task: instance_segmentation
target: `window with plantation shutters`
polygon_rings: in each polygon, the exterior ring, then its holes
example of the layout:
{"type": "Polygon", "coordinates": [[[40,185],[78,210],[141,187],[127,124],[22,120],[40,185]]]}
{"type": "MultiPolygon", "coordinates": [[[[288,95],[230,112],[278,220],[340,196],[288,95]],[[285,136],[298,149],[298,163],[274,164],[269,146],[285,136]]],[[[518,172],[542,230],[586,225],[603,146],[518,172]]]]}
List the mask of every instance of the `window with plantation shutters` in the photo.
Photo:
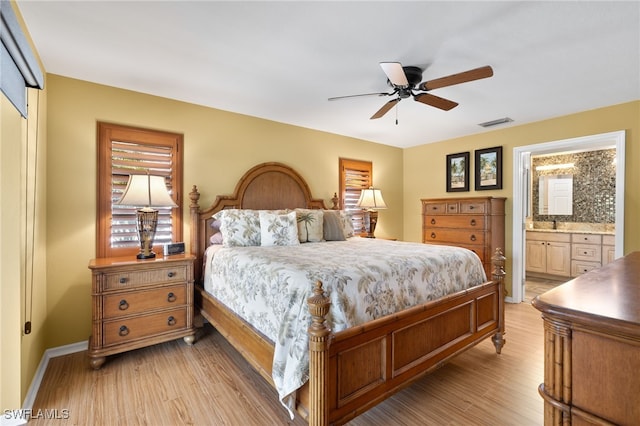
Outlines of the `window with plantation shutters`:
{"type": "Polygon", "coordinates": [[[358,233],[366,232],[367,225],[365,223],[363,210],[356,206],[360,196],[361,191],[372,186],[372,163],[368,161],[354,160],[339,158],[340,180],[340,208],[352,212],[352,219],[354,230],[358,233]]]}
{"type": "Polygon", "coordinates": [[[167,188],[178,208],[158,208],[158,223],[153,245],[153,250],[157,253],[162,253],[162,245],[171,242],[182,241],[182,152],[183,136],[179,134],[136,128],[105,123],[98,123],[98,160],[97,257],[106,257],[136,255],[140,248],[136,224],[136,208],[114,204],[122,197],[131,174],[151,174],[165,177],[167,188]]]}

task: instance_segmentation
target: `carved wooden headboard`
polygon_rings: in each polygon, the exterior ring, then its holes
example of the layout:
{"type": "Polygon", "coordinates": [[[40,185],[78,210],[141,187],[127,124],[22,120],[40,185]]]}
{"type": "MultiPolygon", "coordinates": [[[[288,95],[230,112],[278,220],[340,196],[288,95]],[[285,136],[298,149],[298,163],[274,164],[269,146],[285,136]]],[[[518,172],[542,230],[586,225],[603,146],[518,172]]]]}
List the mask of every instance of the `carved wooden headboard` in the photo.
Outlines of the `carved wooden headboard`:
{"type": "MultiPolygon", "coordinates": [[[[269,162],[256,165],[244,174],[237,184],[232,195],[218,195],[212,205],[208,208],[201,210],[198,202],[200,195],[195,184],[189,195],[191,202],[190,206],[191,220],[191,253],[197,256],[196,265],[196,281],[200,276],[200,269],[204,252],[209,244],[209,240],[213,233],[213,228],[211,227],[212,215],[223,209],[230,208],[262,210],[289,209],[299,208],[322,209],[326,208],[324,200],[313,198],[306,182],[297,172],[290,167],[281,163],[269,162]]],[[[337,208],[335,196],[333,203],[333,209],[337,208]]]]}

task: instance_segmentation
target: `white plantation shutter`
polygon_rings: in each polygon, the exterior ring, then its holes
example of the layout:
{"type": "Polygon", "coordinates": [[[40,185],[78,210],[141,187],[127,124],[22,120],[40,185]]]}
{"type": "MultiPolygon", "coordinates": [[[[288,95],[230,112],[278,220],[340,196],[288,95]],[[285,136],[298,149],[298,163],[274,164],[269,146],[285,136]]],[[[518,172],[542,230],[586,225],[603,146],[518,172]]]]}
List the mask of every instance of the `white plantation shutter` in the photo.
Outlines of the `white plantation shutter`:
{"type": "Polygon", "coordinates": [[[367,161],[343,159],[340,159],[340,180],[341,208],[348,211],[352,212],[352,219],[354,230],[358,233],[366,231],[366,226],[364,223],[364,215],[363,210],[356,206],[359,199],[361,191],[368,188],[372,185],[372,163],[367,161]]]}
{"type": "Polygon", "coordinates": [[[103,123],[99,123],[98,191],[97,257],[126,256],[137,253],[140,247],[136,225],[136,208],[114,204],[123,196],[130,174],[143,174],[148,172],[152,175],[164,176],[169,193],[179,208],[159,208],[157,231],[154,239],[153,248],[156,253],[161,253],[161,248],[164,243],[182,241],[182,228],[181,224],[182,210],[182,135],[103,123]]]}
{"type": "MultiPolygon", "coordinates": [[[[171,182],[172,169],[174,157],[171,147],[118,141],[111,141],[111,153],[112,171],[111,178],[112,198],[112,214],[110,238],[112,248],[131,247],[135,248],[139,247],[138,235],[136,226],[137,220],[136,209],[130,207],[113,204],[121,198],[127,185],[130,174],[141,174],[148,173],[152,175],[164,176],[169,193],[173,197],[171,182]]],[[[161,245],[172,241],[172,227],[171,208],[156,208],[159,212],[157,228],[154,240],[154,246],[161,245]]]]}

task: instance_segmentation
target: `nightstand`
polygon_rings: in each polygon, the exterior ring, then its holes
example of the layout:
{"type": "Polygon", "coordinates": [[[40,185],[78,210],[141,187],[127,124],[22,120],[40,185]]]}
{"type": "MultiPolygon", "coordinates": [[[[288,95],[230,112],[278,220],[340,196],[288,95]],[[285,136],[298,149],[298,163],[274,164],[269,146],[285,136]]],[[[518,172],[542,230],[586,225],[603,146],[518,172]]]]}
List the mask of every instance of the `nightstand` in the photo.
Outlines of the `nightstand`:
{"type": "Polygon", "coordinates": [[[92,335],[89,342],[89,355],[91,367],[98,370],[104,363],[107,356],[171,340],[182,337],[187,344],[192,344],[195,339],[195,330],[193,326],[193,307],[194,255],[174,255],[144,260],[138,260],[133,257],[103,258],[91,260],[88,267],[92,272],[92,335]]]}

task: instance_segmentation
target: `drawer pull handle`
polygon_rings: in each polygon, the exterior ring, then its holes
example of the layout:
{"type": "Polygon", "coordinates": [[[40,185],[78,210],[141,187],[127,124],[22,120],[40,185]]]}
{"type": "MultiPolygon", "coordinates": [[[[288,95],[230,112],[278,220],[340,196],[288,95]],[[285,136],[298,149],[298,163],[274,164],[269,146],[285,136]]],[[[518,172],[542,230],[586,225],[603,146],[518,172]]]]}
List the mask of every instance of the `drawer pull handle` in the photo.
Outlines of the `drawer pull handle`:
{"type": "Polygon", "coordinates": [[[119,283],[122,284],[126,283],[127,281],[128,280],[124,277],[122,277],[119,279],[119,283]]]}
{"type": "Polygon", "coordinates": [[[473,210],[474,208],[473,204],[472,206],[471,204],[469,207],[470,210],[473,210]]]}
{"type": "Polygon", "coordinates": [[[589,254],[585,251],[584,254],[585,255],[589,254]]]}
{"type": "Polygon", "coordinates": [[[476,237],[473,233],[470,238],[471,241],[476,241],[476,237]]]}
{"type": "Polygon", "coordinates": [[[434,239],[436,238],[436,235],[433,231],[431,234],[431,238],[434,239]]]}
{"type": "Polygon", "coordinates": [[[171,278],[175,276],[177,274],[174,272],[169,272],[168,275],[169,278],[171,278]]]}
{"type": "Polygon", "coordinates": [[[169,316],[167,319],[167,325],[172,326],[176,324],[176,321],[174,317],[173,316],[169,316]]]}
{"type": "Polygon", "coordinates": [[[125,327],[124,325],[120,327],[119,331],[119,335],[122,337],[127,336],[129,334],[129,330],[126,325],[125,327]]]}
{"type": "Polygon", "coordinates": [[[450,211],[451,210],[454,210],[455,208],[455,206],[449,206],[450,211]]]}
{"type": "Polygon", "coordinates": [[[167,296],[167,301],[170,302],[175,302],[177,298],[173,292],[169,292],[167,296]]]}
{"type": "Polygon", "coordinates": [[[474,226],[476,225],[476,221],[475,219],[471,219],[470,224],[472,225],[470,226],[474,226]]]}
{"type": "Polygon", "coordinates": [[[122,299],[119,303],[119,309],[122,310],[127,310],[129,306],[128,302],[124,299],[122,299]]]}
{"type": "Polygon", "coordinates": [[[437,210],[437,207],[435,206],[432,207],[433,210],[437,210]]]}
{"type": "Polygon", "coordinates": [[[433,217],[431,220],[431,224],[434,225],[436,224],[436,221],[433,217]]]}

